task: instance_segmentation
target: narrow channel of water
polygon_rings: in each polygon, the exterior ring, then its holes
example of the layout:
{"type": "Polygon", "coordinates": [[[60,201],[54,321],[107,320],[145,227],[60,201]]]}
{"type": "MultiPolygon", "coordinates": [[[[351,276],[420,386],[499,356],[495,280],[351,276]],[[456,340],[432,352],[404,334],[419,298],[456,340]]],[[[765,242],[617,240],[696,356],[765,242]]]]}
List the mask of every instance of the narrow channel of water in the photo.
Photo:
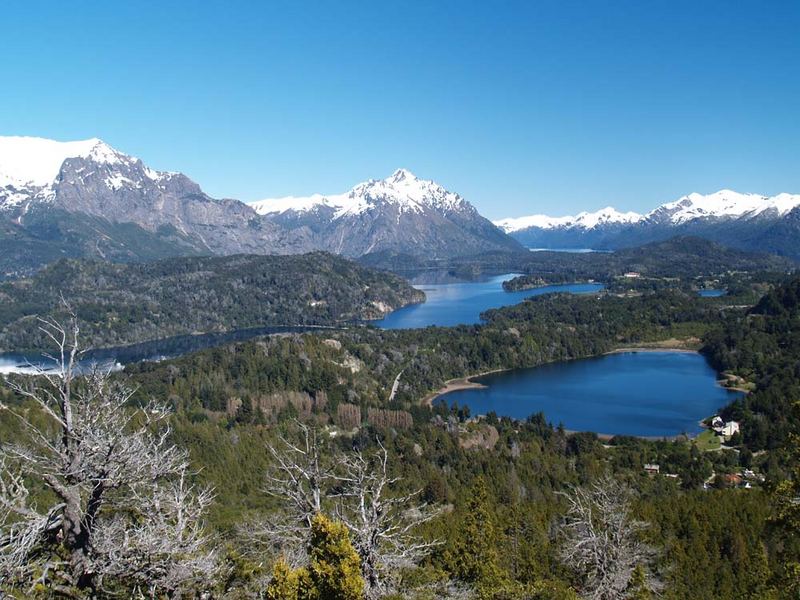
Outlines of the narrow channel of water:
{"type": "Polygon", "coordinates": [[[506,292],[502,287],[502,282],[515,277],[514,273],[494,276],[484,281],[475,282],[435,284],[423,284],[415,286],[425,292],[427,298],[425,303],[411,305],[392,312],[383,319],[371,322],[376,326],[386,329],[406,329],[432,326],[453,326],[463,324],[475,324],[480,322],[480,314],[489,309],[517,304],[529,297],[553,293],[577,293],[582,294],[599,292],[605,287],[598,283],[554,285],[516,292],[506,292]]]}

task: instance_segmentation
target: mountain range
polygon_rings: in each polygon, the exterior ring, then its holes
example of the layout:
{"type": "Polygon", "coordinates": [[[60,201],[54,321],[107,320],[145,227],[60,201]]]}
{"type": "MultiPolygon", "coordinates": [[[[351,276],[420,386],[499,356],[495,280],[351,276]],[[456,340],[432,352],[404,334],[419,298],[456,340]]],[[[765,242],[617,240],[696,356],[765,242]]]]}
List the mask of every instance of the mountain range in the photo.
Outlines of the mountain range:
{"type": "Polygon", "coordinates": [[[272,210],[270,200],[251,206],[235,199],[213,199],[184,174],[153,170],[137,158],[119,152],[98,138],[70,143],[29,137],[0,137],[0,277],[26,276],[60,257],[91,257],[130,262],[182,255],[293,254],[322,249],[354,258],[372,252],[390,251],[429,257],[449,257],[473,252],[522,249],[518,243],[482,216],[466,200],[430,181],[422,180],[402,169],[386,179],[369,181],[340,196],[330,196],[327,203],[309,201],[298,209],[272,210]],[[335,203],[344,197],[350,198],[346,208],[335,203]]]}
{"type": "Polygon", "coordinates": [[[800,259],[800,195],[781,194],[770,198],[724,190],[711,195],[691,194],[644,214],[622,213],[608,207],[596,212],[556,218],[539,215],[489,222],[464,198],[433,181],[420,178],[403,168],[384,179],[370,179],[341,194],[267,199],[248,204],[237,200],[212,198],[184,174],[152,169],[139,159],[116,150],[98,138],[68,143],[34,137],[0,137],[0,279],[29,275],[60,258],[97,258],[118,262],[139,262],[177,256],[252,254],[295,254],[321,250],[383,266],[424,260],[428,264],[460,257],[524,252],[526,247],[619,249],[678,236],[698,236],[742,249],[766,251],[800,259]]]}
{"type": "Polygon", "coordinates": [[[588,248],[613,250],[678,236],[698,236],[740,249],[772,252],[796,259],[800,259],[800,195],[783,193],[772,197],[722,190],[708,195],[693,193],[660,206],[645,214],[630,212],[622,213],[609,206],[595,212],[584,212],[574,216],[552,217],[540,214],[494,221],[497,225],[525,246],[533,248],[588,248]]]}

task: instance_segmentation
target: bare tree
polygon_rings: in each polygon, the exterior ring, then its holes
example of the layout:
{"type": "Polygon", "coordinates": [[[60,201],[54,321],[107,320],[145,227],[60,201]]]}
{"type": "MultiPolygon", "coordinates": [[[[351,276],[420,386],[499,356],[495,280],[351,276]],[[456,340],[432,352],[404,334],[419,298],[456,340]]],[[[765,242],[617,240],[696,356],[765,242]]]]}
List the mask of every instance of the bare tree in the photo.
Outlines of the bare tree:
{"type": "Polygon", "coordinates": [[[343,485],[343,490],[337,494],[341,501],[337,509],[337,515],[348,527],[355,547],[360,556],[367,600],[377,599],[393,590],[396,576],[401,568],[415,565],[437,545],[438,541],[425,541],[413,533],[417,527],[439,515],[440,511],[431,509],[427,504],[415,501],[422,490],[417,490],[406,494],[392,495],[392,489],[402,479],[389,476],[387,449],[379,442],[380,450],[371,456],[366,456],[360,451],[344,456],[342,462],[342,473],[336,476],[343,485]]]}
{"type": "Polygon", "coordinates": [[[316,430],[296,420],[294,423],[300,432],[300,441],[296,443],[281,434],[278,445],[267,444],[267,448],[274,462],[266,477],[266,483],[263,489],[266,494],[280,499],[283,503],[281,513],[269,519],[245,526],[243,530],[245,537],[259,545],[265,544],[275,552],[281,554],[293,568],[304,564],[307,558],[306,548],[313,518],[323,511],[323,503],[331,486],[335,481],[336,460],[325,452],[325,446],[316,430]]]}
{"type": "Polygon", "coordinates": [[[647,523],[635,519],[632,513],[633,490],[609,476],[605,476],[586,488],[575,488],[570,493],[562,494],[567,500],[568,508],[562,527],[564,538],[561,554],[562,560],[582,577],[582,597],[592,600],[616,600],[624,598],[634,570],[638,565],[647,566],[653,558],[654,550],[641,541],[641,533],[648,527],[647,523]]]}
{"type": "Polygon", "coordinates": [[[133,391],[97,367],[82,375],[77,372],[80,356],[78,323],[74,316],[67,327],[54,320],[43,320],[41,330],[56,347],[55,370],[39,370],[36,376],[10,383],[13,390],[32,404],[34,408],[0,405],[1,409],[13,414],[21,424],[24,443],[0,445],[0,580],[18,590],[28,590],[37,584],[66,597],[88,596],[124,583],[148,594],[167,593],[173,597],[216,564],[202,526],[202,516],[212,497],[208,490],[196,490],[187,482],[190,475],[186,454],[169,442],[168,408],[153,401],[138,409],[129,405],[133,391]],[[34,502],[28,488],[48,490],[53,500],[34,502]]]}
{"type": "Polygon", "coordinates": [[[335,514],[349,529],[354,546],[360,555],[362,572],[365,580],[368,599],[376,598],[390,590],[399,567],[414,565],[437,544],[424,541],[414,534],[413,529],[440,514],[423,503],[415,501],[421,491],[395,495],[395,488],[400,479],[389,476],[388,452],[381,444],[378,453],[368,456],[361,452],[341,453],[326,450],[318,431],[298,422],[301,442],[294,443],[281,436],[279,446],[267,446],[275,462],[267,478],[265,493],[284,501],[284,510],[266,522],[248,527],[250,539],[267,541],[271,548],[294,566],[303,565],[307,558],[305,553],[311,522],[315,514],[332,509],[335,502],[335,514]]]}

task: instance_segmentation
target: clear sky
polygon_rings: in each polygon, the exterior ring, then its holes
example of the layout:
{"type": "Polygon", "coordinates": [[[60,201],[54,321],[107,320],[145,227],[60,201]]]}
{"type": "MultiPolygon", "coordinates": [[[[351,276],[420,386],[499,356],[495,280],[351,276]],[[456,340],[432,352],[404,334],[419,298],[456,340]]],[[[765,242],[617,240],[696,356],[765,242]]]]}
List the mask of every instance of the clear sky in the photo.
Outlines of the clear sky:
{"type": "Polygon", "coordinates": [[[565,214],[612,204],[620,209],[643,211],[692,191],[709,192],[724,188],[769,194],[785,191],[800,193],[800,2],[675,0],[512,2],[252,1],[6,2],[0,8],[0,134],[41,136],[64,140],[97,137],[159,169],[184,171],[212,195],[251,200],[274,196],[340,192],[365,179],[385,177],[401,165],[460,193],[491,218],[536,213],[565,214]]]}

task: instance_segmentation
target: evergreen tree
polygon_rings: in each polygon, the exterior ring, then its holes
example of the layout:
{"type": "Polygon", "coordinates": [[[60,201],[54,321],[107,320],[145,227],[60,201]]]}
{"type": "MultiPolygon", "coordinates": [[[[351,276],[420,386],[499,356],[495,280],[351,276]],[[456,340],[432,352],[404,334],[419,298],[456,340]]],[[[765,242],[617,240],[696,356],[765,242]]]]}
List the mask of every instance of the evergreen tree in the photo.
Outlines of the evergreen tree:
{"type": "Polygon", "coordinates": [[[309,566],[292,569],[284,559],[280,559],[275,565],[272,579],[266,590],[266,597],[270,600],[362,600],[364,593],[364,581],[361,575],[359,556],[351,544],[347,528],[344,524],[332,521],[320,513],[313,519],[309,546],[309,566]]]}
{"type": "Polygon", "coordinates": [[[648,582],[646,570],[639,564],[634,570],[630,580],[628,598],[630,600],[651,600],[653,595],[648,582]]]}
{"type": "MultiPolygon", "coordinates": [[[[790,477],[780,482],[776,487],[773,493],[773,499],[775,510],[773,521],[777,526],[777,530],[780,541],[780,583],[779,587],[782,591],[782,597],[795,599],[800,597],[800,435],[795,434],[790,437],[789,454],[792,460],[792,472],[790,477]]],[[[800,404],[795,404],[794,409],[795,414],[800,413],[800,404]]]]}
{"type": "Polygon", "coordinates": [[[488,488],[483,477],[479,477],[473,487],[458,530],[459,535],[450,544],[446,550],[444,559],[449,571],[457,578],[473,585],[480,591],[482,596],[491,596],[491,591],[501,590],[508,579],[507,574],[501,566],[499,555],[500,537],[495,519],[495,512],[490,505],[488,488]]]}

